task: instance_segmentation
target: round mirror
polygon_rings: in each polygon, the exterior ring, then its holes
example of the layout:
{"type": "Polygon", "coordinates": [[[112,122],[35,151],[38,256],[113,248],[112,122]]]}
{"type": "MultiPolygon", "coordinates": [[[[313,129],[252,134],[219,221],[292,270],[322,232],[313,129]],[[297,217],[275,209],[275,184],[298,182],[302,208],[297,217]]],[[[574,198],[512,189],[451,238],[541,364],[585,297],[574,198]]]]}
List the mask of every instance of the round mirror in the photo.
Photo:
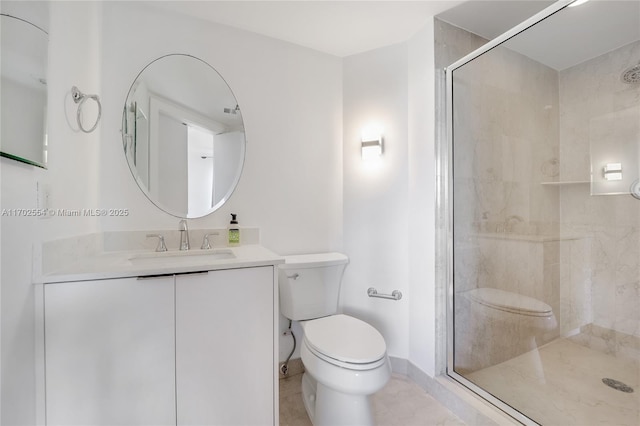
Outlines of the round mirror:
{"type": "Polygon", "coordinates": [[[159,208],[172,215],[183,218],[196,218],[208,215],[220,207],[229,199],[239,180],[244,163],[245,141],[244,127],[240,109],[233,93],[219,73],[207,63],[193,56],[181,54],[171,54],[159,58],[150,63],[140,72],[129,90],[124,108],[122,133],[124,152],[132,174],[141,190],[159,208]]]}

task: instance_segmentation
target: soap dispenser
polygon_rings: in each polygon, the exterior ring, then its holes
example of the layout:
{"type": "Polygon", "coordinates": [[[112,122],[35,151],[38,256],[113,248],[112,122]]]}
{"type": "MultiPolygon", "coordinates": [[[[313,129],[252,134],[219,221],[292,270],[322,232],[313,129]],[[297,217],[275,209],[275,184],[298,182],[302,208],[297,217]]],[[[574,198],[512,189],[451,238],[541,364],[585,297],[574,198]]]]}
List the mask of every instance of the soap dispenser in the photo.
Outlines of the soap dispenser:
{"type": "Polygon", "coordinates": [[[240,243],[240,231],[237,219],[237,214],[231,213],[232,219],[228,227],[228,246],[238,246],[240,243]]]}

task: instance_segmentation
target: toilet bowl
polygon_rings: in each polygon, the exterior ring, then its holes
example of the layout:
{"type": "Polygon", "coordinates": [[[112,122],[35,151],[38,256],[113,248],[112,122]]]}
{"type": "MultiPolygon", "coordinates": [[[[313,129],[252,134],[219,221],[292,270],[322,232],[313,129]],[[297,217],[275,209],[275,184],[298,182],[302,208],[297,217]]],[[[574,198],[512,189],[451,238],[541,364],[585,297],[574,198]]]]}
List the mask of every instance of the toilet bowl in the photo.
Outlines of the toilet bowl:
{"type": "Polygon", "coordinates": [[[373,425],[370,396],[384,387],[392,373],[383,336],[372,326],[364,321],[338,312],[338,301],[341,277],[349,258],[339,253],[285,256],[285,264],[279,266],[280,309],[283,315],[292,320],[300,321],[304,334],[301,344],[301,359],[305,369],[302,381],[302,392],[305,408],[314,426],[373,425]]]}
{"type": "Polygon", "coordinates": [[[340,314],[301,322],[304,334],[301,350],[301,358],[306,370],[302,390],[305,406],[314,425],[366,425],[373,424],[369,396],[383,388],[390,378],[391,370],[384,340],[380,333],[368,323],[347,315],[340,314]]]}
{"type": "Polygon", "coordinates": [[[461,293],[460,310],[455,313],[459,319],[456,326],[456,345],[464,349],[457,351],[455,363],[457,372],[467,373],[494,365],[535,349],[542,343],[545,336],[557,330],[558,324],[552,309],[548,304],[534,298],[503,290],[492,288],[477,288],[461,293]]]}

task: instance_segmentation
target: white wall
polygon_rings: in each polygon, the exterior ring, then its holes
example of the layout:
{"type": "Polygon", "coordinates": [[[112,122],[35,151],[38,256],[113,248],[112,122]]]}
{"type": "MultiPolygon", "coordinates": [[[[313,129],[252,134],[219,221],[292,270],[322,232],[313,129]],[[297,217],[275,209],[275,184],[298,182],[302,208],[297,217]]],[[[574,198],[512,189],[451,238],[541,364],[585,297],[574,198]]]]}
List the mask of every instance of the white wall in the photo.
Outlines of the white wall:
{"type": "Polygon", "coordinates": [[[408,186],[409,196],[408,205],[410,229],[409,236],[409,270],[408,274],[411,298],[409,302],[410,315],[409,343],[409,361],[432,377],[438,373],[436,366],[438,342],[442,342],[445,323],[445,308],[438,297],[445,291],[437,285],[435,278],[435,191],[436,186],[435,129],[435,101],[434,22],[430,19],[421,31],[408,41],[409,52],[408,139],[408,186]]]}
{"type": "MultiPolygon", "coordinates": [[[[51,189],[50,203],[53,209],[70,209],[97,208],[98,197],[97,193],[98,177],[96,172],[99,162],[99,129],[89,134],[81,132],[76,121],[77,106],[71,98],[71,87],[76,86],[83,92],[88,94],[99,93],[101,70],[99,60],[100,39],[99,10],[95,2],[50,2],[50,36],[48,74],[48,132],[49,136],[48,159],[48,168],[43,177],[51,189]]],[[[43,241],[98,231],[98,223],[93,217],[56,217],[41,221],[40,237],[43,241]]],[[[93,117],[87,117],[85,128],[93,124],[87,122],[93,117]]]]}
{"type": "Polygon", "coordinates": [[[103,7],[103,79],[102,83],[103,117],[101,131],[100,205],[104,208],[127,208],[132,212],[129,217],[105,218],[102,224],[103,231],[118,230],[175,229],[179,220],[156,209],[140,192],[131,176],[123,154],[120,131],[122,106],[130,86],[139,71],[152,60],[164,54],[175,53],[191,54],[205,60],[223,76],[236,95],[245,123],[247,146],[244,172],[235,193],[224,207],[207,217],[190,221],[190,228],[223,227],[229,223],[230,212],[237,213],[240,225],[260,227],[262,244],[280,254],[333,250],[341,249],[342,179],[341,163],[342,89],[341,62],[339,58],[247,32],[154,9],[135,2],[104,2],[103,7]]]}
{"type": "MultiPolygon", "coordinates": [[[[51,207],[72,209],[93,207],[96,199],[97,177],[94,172],[97,161],[97,140],[95,134],[89,135],[78,132],[75,122],[68,123],[65,114],[70,111],[69,117],[75,119],[75,111],[70,96],[71,86],[76,85],[85,92],[94,93],[98,88],[99,71],[96,54],[98,47],[97,18],[95,4],[88,2],[53,2],[49,4],[50,20],[36,7],[38,2],[3,2],[2,10],[31,21],[49,30],[48,112],[49,160],[47,171],[4,159],[0,159],[1,191],[1,209],[28,209],[36,207],[36,183],[45,183],[51,187],[51,207]]],[[[32,245],[40,241],[97,231],[97,223],[91,218],[74,217],[43,219],[3,216],[1,222],[1,235],[2,249],[0,290],[2,294],[1,322],[2,326],[1,363],[2,410],[0,423],[9,425],[36,424],[36,347],[34,339],[36,316],[34,305],[35,290],[32,284],[32,245]]]]}
{"type": "Polygon", "coordinates": [[[344,311],[371,323],[382,333],[387,344],[389,355],[408,359],[409,302],[411,298],[408,278],[409,202],[408,183],[408,49],[406,42],[345,58],[343,69],[344,122],[343,143],[344,167],[344,250],[351,260],[345,272],[342,290],[344,311]],[[371,125],[382,127],[384,142],[383,154],[378,165],[368,164],[361,159],[361,130],[371,125]],[[372,286],[380,293],[389,293],[399,289],[405,297],[399,301],[369,298],[366,291],[372,286]]]}
{"type": "Polygon", "coordinates": [[[408,360],[431,376],[435,376],[436,317],[444,308],[436,304],[435,262],[435,235],[434,78],[433,21],[428,21],[422,30],[407,42],[348,57],[344,61],[344,217],[344,247],[351,260],[343,281],[343,305],[345,311],[370,322],[380,330],[385,338],[389,355],[408,360]],[[362,161],[360,150],[361,130],[372,123],[383,128],[384,153],[378,166],[370,166],[362,161]],[[380,293],[403,292],[400,302],[369,298],[366,293],[369,287],[375,287],[380,293]]]}

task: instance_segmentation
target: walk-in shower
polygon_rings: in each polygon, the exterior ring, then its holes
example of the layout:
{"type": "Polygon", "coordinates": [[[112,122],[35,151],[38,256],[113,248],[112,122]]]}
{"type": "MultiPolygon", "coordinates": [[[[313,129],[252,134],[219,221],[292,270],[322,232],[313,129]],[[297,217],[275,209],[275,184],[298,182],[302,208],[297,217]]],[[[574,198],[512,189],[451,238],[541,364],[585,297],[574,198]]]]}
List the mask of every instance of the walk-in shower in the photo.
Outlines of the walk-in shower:
{"type": "Polygon", "coordinates": [[[448,239],[441,248],[447,259],[448,311],[448,374],[523,423],[550,425],[640,425],[640,200],[634,196],[640,187],[640,19],[640,1],[591,1],[572,8],[558,2],[491,42],[462,28],[442,23],[448,35],[446,49],[469,52],[479,48],[446,68],[448,142],[441,152],[441,165],[447,177],[442,181],[442,207],[448,239]]]}

